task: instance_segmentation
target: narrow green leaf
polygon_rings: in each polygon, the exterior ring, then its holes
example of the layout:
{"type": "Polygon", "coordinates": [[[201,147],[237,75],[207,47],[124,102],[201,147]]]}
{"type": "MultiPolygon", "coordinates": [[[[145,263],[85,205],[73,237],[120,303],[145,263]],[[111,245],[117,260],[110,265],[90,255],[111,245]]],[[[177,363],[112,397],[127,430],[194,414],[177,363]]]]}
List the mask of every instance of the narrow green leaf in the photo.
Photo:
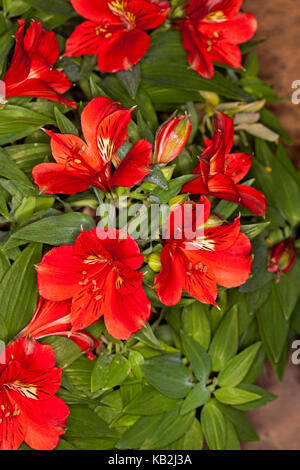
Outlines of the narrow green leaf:
{"type": "Polygon", "coordinates": [[[249,370],[261,346],[260,342],[254,344],[247,348],[229,361],[225,367],[220,373],[218,377],[218,384],[222,387],[234,387],[240,383],[241,383],[244,378],[249,370]]]}
{"type": "Polygon", "coordinates": [[[260,397],[258,394],[237,388],[231,387],[225,387],[223,388],[217,389],[214,393],[217,400],[224,404],[233,405],[238,405],[250,402],[259,399],[260,397]]]}
{"type": "Polygon", "coordinates": [[[192,387],[191,379],[192,379],[190,372],[182,363],[180,357],[177,355],[165,355],[163,356],[157,357],[147,360],[143,366],[142,364],[142,369],[148,382],[159,391],[170,398],[184,398],[192,387]]]}
{"type": "Polygon", "coordinates": [[[211,394],[209,390],[203,385],[203,384],[199,383],[195,385],[195,386],[189,393],[185,399],[182,405],[182,407],[180,413],[183,415],[207,403],[210,398],[211,394]]]}
{"type": "Polygon", "coordinates": [[[193,371],[200,383],[204,386],[206,382],[211,371],[212,364],[211,359],[209,355],[202,346],[186,333],[182,332],[181,335],[183,346],[184,351],[191,365],[193,371]]]}
{"type": "Polygon", "coordinates": [[[105,352],[96,360],[93,370],[91,378],[91,391],[94,392],[100,389],[109,389],[121,384],[125,380],[129,373],[131,369],[130,362],[124,357],[120,354],[116,354],[114,357],[105,352]]]}
{"type": "Polygon", "coordinates": [[[212,359],[213,370],[218,371],[222,370],[230,359],[235,355],[238,347],[238,310],[235,304],[225,316],[222,320],[213,338],[209,351],[209,353],[212,359]]]}
{"type": "Polygon", "coordinates": [[[206,441],[208,445],[211,450],[224,450],[225,448],[227,436],[225,419],[221,411],[216,405],[215,400],[211,400],[203,407],[201,414],[201,425],[206,441]]]}

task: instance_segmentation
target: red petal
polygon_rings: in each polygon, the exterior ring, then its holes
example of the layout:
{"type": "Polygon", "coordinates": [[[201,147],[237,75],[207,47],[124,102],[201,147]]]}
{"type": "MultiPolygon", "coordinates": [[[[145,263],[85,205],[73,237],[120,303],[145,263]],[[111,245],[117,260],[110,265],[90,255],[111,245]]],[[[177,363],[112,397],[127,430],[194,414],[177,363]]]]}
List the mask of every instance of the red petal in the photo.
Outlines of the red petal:
{"type": "Polygon", "coordinates": [[[212,61],[209,54],[207,50],[207,40],[204,36],[200,35],[195,26],[191,21],[187,20],[182,20],[179,24],[179,28],[182,34],[183,46],[188,54],[188,61],[192,69],[196,71],[205,78],[209,79],[213,78],[214,74],[214,70],[212,61]]]}
{"type": "Polygon", "coordinates": [[[120,231],[113,229],[102,229],[98,226],[97,228],[89,232],[88,231],[89,235],[96,235],[99,243],[100,238],[102,247],[107,251],[112,258],[119,261],[123,263],[133,270],[139,269],[142,265],[144,260],[144,256],[140,254],[140,250],[138,245],[136,241],[127,233],[125,238],[122,232],[122,239],[120,236],[120,231]]]}
{"type": "Polygon", "coordinates": [[[127,133],[127,127],[131,119],[131,110],[120,110],[113,113],[107,116],[102,120],[98,126],[97,131],[97,140],[98,152],[104,164],[112,161],[115,154],[119,148],[123,143],[126,137],[127,133]]]}
{"type": "Polygon", "coordinates": [[[203,234],[203,226],[210,214],[211,204],[209,200],[204,196],[202,196],[198,204],[192,201],[187,202],[176,207],[172,210],[166,222],[167,230],[163,237],[167,240],[173,239],[174,240],[183,240],[187,239],[189,240],[195,238],[199,233],[203,234]]]}
{"type": "Polygon", "coordinates": [[[244,153],[236,153],[234,154],[227,154],[225,157],[225,174],[231,178],[236,184],[243,179],[247,175],[250,170],[252,162],[252,155],[244,153]]]}
{"type": "Polygon", "coordinates": [[[75,294],[78,289],[78,283],[81,279],[80,275],[76,271],[77,265],[73,255],[73,246],[69,245],[65,245],[60,247],[51,249],[42,259],[37,268],[37,281],[40,295],[47,299],[57,301],[69,299],[75,294]]]}
{"type": "Polygon", "coordinates": [[[58,445],[60,436],[65,433],[66,425],[66,420],[69,414],[69,409],[63,400],[55,396],[45,401],[37,401],[31,400],[30,406],[28,406],[26,415],[28,415],[22,419],[27,419],[27,431],[24,438],[26,443],[32,448],[36,450],[53,450],[58,445]]]}
{"type": "Polygon", "coordinates": [[[81,175],[78,171],[67,168],[67,169],[55,163],[42,163],[34,167],[32,173],[34,181],[39,188],[41,192],[48,194],[53,194],[57,193],[66,194],[73,194],[85,191],[91,185],[95,183],[94,178],[87,175],[81,175]]]}
{"type": "Polygon", "coordinates": [[[164,4],[164,9],[161,8],[152,1],[139,0],[135,0],[129,3],[128,1],[127,11],[131,12],[135,15],[136,19],[136,27],[144,30],[156,28],[162,24],[166,18],[171,8],[165,6],[164,4]]]}
{"type": "Polygon", "coordinates": [[[142,287],[141,287],[129,295],[121,295],[115,290],[110,291],[111,296],[106,296],[103,307],[104,313],[104,321],[109,334],[115,338],[121,340],[126,340],[128,339],[145,325],[149,318],[151,313],[151,304],[146,295],[142,287]]]}
{"type": "Polygon", "coordinates": [[[58,164],[75,169],[82,173],[91,174],[101,169],[99,162],[99,158],[95,157],[83,140],[76,136],[71,134],[56,134],[46,130],[47,135],[51,138],[51,148],[53,156],[58,164]]]}
{"type": "Polygon", "coordinates": [[[109,4],[108,0],[71,0],[72,5],[75,10],[83,17],[93,21],[99,21],[114,22],[118,20],[118,16],[114,15],[108,5],[109,4]]]}
{"type": "Polygon", "coordinates": [[[5,83],[7,88],[7,93],[9,90],[9,86],[17,82],[25,80],[28,76],[30,69],[31,60],[29,56],[24,49],[23,44],[24,34],[25,20],[18,20],[19,26],[17,32],[15,33],[16,43],[13,56],[9,67],[3,79],[5,83]]]}
{"type": "Polygon", "coordinates": [[[200,176],[184,184],[181,190],[181,193],[200,194],[208,194],[209,192],[208,188],[203,179],[202,176],[200,176]]]}
{"type": "Polygon", "coordinates": [[[205,304],[209,304],[216,305],[215,300],[218,294],[216,282],[212,274],[209,270],[205,273],[199,271],[193,268],[187,268],[188,270],[185,275],[184,288],[189,294],[200,302],[205,304]]]}
{"type": "Polygon", "coordinates": [[[50,65],[54,65],[58,58],[59,54],[59,48],[58,41],[56,37],[54,32],[51,32],[44,30],[41,23],[32,20],[29,26],[24,37],[24,47],[27,52],[31,57],[36,55],[43,59],[50,65]]]}
{"type": "Polygon", "coordinates": [[[145,140],[141,139],[136,143],[122,161],[120,165],[116,170],[113,176],[111,181],[112,185],[116,186],[130,187],[141,182],[145,177],[145,176],[149,174],[151,170],[149,166],[152,154],[152,144],[145,140]]]}
{"type": "Polygon", "coordinates": [[[173,253],[167,244],[163,249],[161,255],[161,260],[162,268],[160,273],[155,278],[154,284],[159,300],[166,305],[172,306],[178,304],[181,298],[185,274],[185,270],[178,253],[173,253]]]}
{"type": "Polygon", "coordinates": [[[241,13],[232,18],[226,21],[214,22],[200,22],[198,26],[199,32],[208,37],[214,37],[215,33],[219,34],[219,38],[212,43],[217,47],[219,42],[227,42],[231,44],[239,44],[247,41],[251,39],[255,33],[257,29],[257,21],[255,17],[251,14],[245,13],[241,13]]]}
{"type": "Polygon", "coordinates": [[[105,34],[110,34],[115,30],[110,26],[106,26],[106,24],[93,21],[86,21],[76,27],[74,31],[67,40],[66,45],[65,56],[69,57],[76,56],[86,55],[90,54],[92,55],[96,55],[101,52],[102,45],[105,38],[105,34]]]}
{"type": "Polygon", "coordinates": [[[226,250],[212,253],[201,251],[201,261],[208,266],[208,272],[212,272],[217,283],[218,284],[227,288],[237,287],[243,284],[248,280],[251,270],[252,259],[250,255],[251,251],[251,244],[248,238],[244,234],[240,234],[233,245],[226,250]]]}
{"type": "Polygon", "coordinates": [[[209,178],[208,183],[209,194],[210,194],[216,197],[238,203],[239,199],[239,194],[236,186],[233,182],[230,177],[220,173],[209,178]]]}
{"type": "Polygon", "coordinates": [[[260,216],[264,216],[266,211],[266,200],[264,195],[256,189],[249,186],[241,185],[237,185],[236,187],[239,193],[240,199],[241,197],[239,204],[247,208],[251,211],[256,215],[260,216]]]}
{"type": "Polygon", "coordinates": [[[124,106],[108,98],[104,97],[99,97],[93,99],[84,109],[81,115],[81,123],[83,135],[91,150],[94,155],[98,155],[99,151],[97,141],[97,130],[100,123],[108,116],[117,111],[125,110],[124,106]]]}
{"type": "Polygon", "coordinates": [[[143,31],[136,29],[129,31],[117,31],[109,38],[101,43],[101,52],[98,56],[98,66],[101,72],[107,72],[114,73],[120,70],[127,70],[133,67],[146,53],[150,45],[150,37],[143,31]]]}
{"type": "Polygon", "coordinates": [[[224,147],[225,154],[229,154],[230,150],[232,149],[234,136],[234,130],[233,119],[225,114],[220,112],[216,112],[214,118],[215,128],[215,132],[213,138],[213,143],[217,133],[222,134],[222,138],[224,147]]]}

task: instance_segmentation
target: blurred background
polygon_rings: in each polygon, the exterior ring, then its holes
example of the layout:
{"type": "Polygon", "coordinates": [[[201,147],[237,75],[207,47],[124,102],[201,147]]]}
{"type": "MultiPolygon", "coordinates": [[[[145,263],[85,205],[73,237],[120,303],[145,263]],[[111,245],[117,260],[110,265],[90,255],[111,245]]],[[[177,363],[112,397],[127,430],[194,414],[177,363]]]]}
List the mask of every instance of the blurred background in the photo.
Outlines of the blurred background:
{"type": "MultiPolygon", "coordinates": [[[[286,147],[295,164],[300,170],[300,105],[291,104],[292,85],[293,81],[300,80],[300,0],[243,0],[243,10],[254,14],[258,20],[259,28],[256,39],[267,37],[267,41],[256,47],[260,61],[260,76],[270,84],[274,84],[276,91],[281,98],[287,98],[285,103],[270,106],[294,142],[286,147]]],[[[274,372],[270,366],[266,365],[257,383],[280,397],[278,399],[260,409],[251,411],[247,416],[261,438],[260,442],[248,443],[244,445],[244,449],[275,450],[300,450],[300,365],[296,366],[289,360],[282,383],[278,383],[274,372]]]]}
{"type": "Polygon", "coordinates": [[[281,98],[286,98],[288,102],[278,105],[272,105],[271,108],[275,112],[281,123],[289,134],[293,141],[292,145],[286,147],[292,159],[300,166],[300,105],[291,104],[291,95],[294,90],[291,87],[293,81],[300,80],[300,0],[244,0],[243,5],[243,10],[254,14],[258,20],[259,28],[257,33],[255,39],[267,38],[267,41],[257,46],[257,50],[260,61],[260,76],[270,84],[274,84],[276,91],[281,98]]]}

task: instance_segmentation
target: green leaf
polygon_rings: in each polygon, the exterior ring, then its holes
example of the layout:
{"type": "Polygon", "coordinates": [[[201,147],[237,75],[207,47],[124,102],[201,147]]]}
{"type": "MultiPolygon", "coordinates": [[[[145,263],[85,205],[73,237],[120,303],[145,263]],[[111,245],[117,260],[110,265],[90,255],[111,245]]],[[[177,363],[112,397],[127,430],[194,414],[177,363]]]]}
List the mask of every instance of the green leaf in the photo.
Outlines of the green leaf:
{"type": "Polygon", "coordinates": [[[65,436],[66,441],[67,440],[75,438],[82,438],[80,439],[90,438],[119,437],[115,430],[111,430],[106,423],[87,407],[82,405],[74,405],[70,407],[70,415],[67,421],[68,430],[65,436]]]}
{"type": "Polygon", "coordinates": [[[0,146],[23,138],[31,134],[38,129],[48,124],[55,124],[54,120],[50,117],[36,112],[24,107],[12,105],[6,105],[0,112],[0,146]]]}
{"type": "Polygon", "coordinates": [[[140,393],[137,394],[128,404],[124,409],[124,412],[130,414],[135,415],[148,416],[165,413],[170,409],[175,407],[179,400],[177,400],[167,397],[159,392],[151,386],[145,385],[140,393]]]}
{"type": "Polygon", "coordinates": [[[238,388],[249,392],[257,394],[259,397],[258,399],[245,404],[239,405],[236,407],[240,410],[250,410],[259,408],[276,399],[277,399],[277,396],[270,392],[269,392],[258,386],[253,384],[249,384],[243,383],[244,384],[240,384],[238,388]]]}
{"type": "Polygon", "coordinates": [[[250,402],[259,399],[260,397],[258,394],[237,388],[231,387],[225,387],[223,388],[217,389],[214,393],[217,400],[224,404],[233,405],[238,405],[250,402]]]}
{"type": "Polygon", "coordinates": [[[210,342],[211,335],[211,331],[210,324],[208,318],[209,311],[207,306],[196,301],[183,309],[182,316],[182,326],[185,332],[191,336],[206,350],[208,349],[210,342]]]}
{"type": "Polygon", "coordinates": [[[109,389],[121,384],[126,378],[130,372],[131,368],[130,363],[125,357],[120,354],[116,354],[114,357],[105,352],[96,360],[93,370],[91,378],[91,387],[92,393],[100,389],[109,389]]]}
{"type": "Polygon", "coordinates": [[[4,150],[0,148],[0,175],[8,179],[16,181],[21,183],[27,186],[32,187],[32,183],[31,182],[28,178],[13,160],[12,161],[4,150]]]}
{"type": "Polygon", "coordinates": [[[254,361],[257,354],[261,346],[260,342],[254,344],[247,348],[229,361],[225,367],[220,373],[218,377],[218,384],[222,387],[234,387],[242,382],[254,361]]]}
{"type": "Polygon", "coordinates": [[[141,73],[140,68],[140,64],[138,63],[130,70],[124,70],[117,72],[117,75],[120,81],[125,88],[126,90],[133,99],[135,98],[136,94],[140,84],[141,73]]]}
{"type": "Polygon", "coordinates": [[[7,246],[9,246],[9,242],[16,239],[30,241],[37,241],[55,246],[73,244],[76,239],[83,229],[88,231],[94,228],[95,226],[93,219],[85,214],[73,212],[74,213],[68,213],[56,216],[46,217],[20,229],[13,234],[10,239],[7,246]]]}
{"type": "Polygon", "coordinates": [[[154,431],[148,435],[146,439],[140,449],[156,449],[159,447],[163,447],[175,441],[185,434],[192,424],[194,420],[194,412],[191,412],[183,416],[179,413],[180,405],[178,405],[169,411],[164,415],[160,418],[154,431]]]}
{"type": "Polygon", "coordinates": [[[268,356],[272,357],[275,363],[279,362],[286,343],[289,327],[289,323],[285,318],[278,299],[277,290],[275,281],[273,281],[271,294],[265,303],[260,308],[257,313],[257,319],[261,336],[263,343],[266,348],[268,356]]]}
{"type": "Polygon", "coordinates": [[[212,364],[210,356],[200,344],[196,342],[193,338],[182,332],[181,335],[183,345],[183,349],[191,365],[193,371],[196,377],[202,385],[205,385],[212,368],[212,364]]]}
{"type": "Polygon", "coordinates": [[[189,393],[185,399],[182,405],[182,407],[180,413],[183,415],[205,404],[210,399],[211,393],[203,384],[199,383],[195,385],[195,386],[189,393]]]}
{"type": "Polygon", "coordinates": [[[145,182],[149,182],[156,185],[160,188],[166,191],[168,190],[168,183],[164,175],[161,170],[158,166],[156,166],[149,175],[146,176],[143,181],[145,182]]]}
{"type": "Polygon", "coordinates": [[[235,304],[225,316],[222,320],[213,338],[209,351],[209,353],[212,359],[213,370],[218,371],[222,370],[231,358],[236,354],[238,346],[238,310],[235,304]]]}
{"type": "Polygon", "coordinates": [[[223,414],[225,418],[231,422],[237,432],[238,436],[241,441],[255,441],[259,440],[259,437],[248,421],[245,415],[242,411],[236,409],[231,406],[222,404],[216,401],[215,402],[216,405],[223,414]]]}
{"type": "Polygon", "coordinates": [[[272,222],[263,222],[265,223],[260,223],[248,225],[241,225],[240,230],[242,233],[246,234],[249,239],[251,240],[258,236],[259,235],[264,232],[271,223],[272,222]]]}
{"type": "Polygon", "coordinates": [[[73,122],[66,117],[56,106],[54,109],[55,118],[60,131],[65,134],[72,134],[78,136],[79,134],[77,127],[73,124],[73,122]]]}
{"type": "Polygon", "coordinates": [[[253,160],[253,165],[252,169],[259,184],[267,198],[275,208],[277,208],[284,218],[293,226],[298,224],[300,220],[300,205],[294,202],[300,200],[300,192],[299,177],[294,177],[278,157],[275,156],[266,142],[260,139],[256,139],[256,154],[257,158],[253,160]],[[283,180],[285,184],[281,184],[283,180]]]}
{"type": "Polygon", "coordinates": [[[10,340],[25,327],[33,315],[36,304],[37,296],[36,274],[34,265],[41,259],[41,244],[30,244],[18,257],[14,263],[5,274],[0,284],[0,289],[1,317],[5,322],[7,331],[6,340],[10,340]]]}
{"type": "Polygon", "coordinates": [[[276,283],[276,290],[281,309],[286,319],[289,320],[293,312],[298,300],[300,294],[299,287],[298,283],[300,278],[300,259],[296,259],[296,261],[294,265],[289,273],[283,273],[279,283],[276,283]]]}
{"type": "Polygon", "coordinates": [[[206,441],[208,445],[211,450],[224,450],[226,444],[226,440],[227,436],[225,419],[221,411],[216,405],[215,400],[211,400],[203,407],[201,414],[201,425],[206,441]]]}
{"type": "Polygon", "coordinates": [[[32,7],[49,13],[52,13],[57,15],[68,14],[73,12],[71,5],[70,5],[63,0],[52,0],[51,3],[46,3],[42,0],[25,0],[23,1],[32,7]]]}
{"type": "Polygon", "coordinates": [[[117,442],[116,447],[118,449],[137,449],[141,447],[146,439],[150,435],[154,432],[157,427],[160,418],[159,414],[154,416],[143,416],[131,427],[122,435],[121,439],[117,442]]]}
{"type": "Polygon", "coordinates": [[[151,192],[151,194],[148,199],[154,202],[158,202],[158,201],[162,203],[167,204],[171,198],[175,197],[180,191],[183,185],[188,181],[194,178],[196,176],[192,175],[184,175],[177,178],[171,180],[168,185],[168,190],[166,190],[158,188],[151,192]]]}
{"type": "Polygon", "coordinates": [[[171,450],[202,450],[203,444],[203,435],[199,421],[195,418],[192,425],[186,433],[180,439],[175,441],[169,445],[164,449],[171,450]]]}
{"type": "Polygon", "coordinates": [[[236,431],[234,427],[230,421],[225,418],[226,430],[226,439],[225,450],[240,450],[240,444],[238,436],[236,431]]]}
{"type": "Polygon", "coordinates": [[[163,356],[157,357],[147,360],[143,366],[142,364],[142,369],[148,382],[159,391],[170,398],[184,398],[192,387],[191,379],[192,379],[190,372],[182,363],[180,357],[177,355],[165,355],[163,356]]]}
{"type": "Polygon", "coordinates": [[[56,365],[59,367],[64,368],[68,366],[73,362],[79,358],[83,353],[82,351],[74,342],[67,338],[55,336],[50,336],[41,341],[47,344],[50,344],[54,351],[56,359],[56,365]]]}
{"type": "Polygon", "coordinates": [[[156,337],[149,323],[147,323],[147,325],[142,328],[139,332],[134,334],[132,338],[136,338],[140,341],[148,346],[157,350],[161,350],[163,349],[159,341],[156,337]]]}

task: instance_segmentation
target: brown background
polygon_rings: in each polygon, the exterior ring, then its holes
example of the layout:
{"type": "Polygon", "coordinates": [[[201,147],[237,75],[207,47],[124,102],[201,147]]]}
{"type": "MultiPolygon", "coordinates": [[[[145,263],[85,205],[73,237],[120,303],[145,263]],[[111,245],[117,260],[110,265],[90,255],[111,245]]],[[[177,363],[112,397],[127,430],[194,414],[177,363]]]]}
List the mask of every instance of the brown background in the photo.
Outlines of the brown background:
{"type": "MultiPolygon", "coordinates": [[[[290,102],[275,105],[271,107],[293,140],[293,145],[288,146],[288,151],[299,168],[300,162],[300,105],[291,104],[291,95],[293,91],[291,85],[294,80],[300,80],[300,0],[244,0],[243,9],[254,14],[257,18],[259,23],[259,30],[256,37],[261,38],[267,36],[269,40],[257,47],[260,60],[260,76],[270,84],[274,84],[276,90],[280,97],[287,97],[290,102]]],[[[266,365],[257,384],[280,396],[277,400],[260,409],[249,412],[248,417],[262,439],[259,443],[248,443],[244,445],[244,449],[252,449],[267,450],[271,449],[286,450],[300,450],[300,365],[296,366],[289,359],[282,384],[278,383],[276,376],[270,367],[266,365]]]]}
{"type": "Polygon", "coordinates": [[[291,87],[292,82],[296,80],[300,80],[300,0],[244,0],[243,6],[243,10],[254,14],[258,20],[259,26],[256,38],[268,37],[268,41],[258,46],[257,51],[259,55],[260,63],[260,76],[270,84],[274,84],[276,90],[280,97],[289,99],[290,102],[271,106],[272,110],[276,112],[278,118],[293,140],[293,145],[288,147],[289,153],[299,167],[300,161],[300,105],[295,105],[291,103],[291,95],[293,91],[291,87]]]}

